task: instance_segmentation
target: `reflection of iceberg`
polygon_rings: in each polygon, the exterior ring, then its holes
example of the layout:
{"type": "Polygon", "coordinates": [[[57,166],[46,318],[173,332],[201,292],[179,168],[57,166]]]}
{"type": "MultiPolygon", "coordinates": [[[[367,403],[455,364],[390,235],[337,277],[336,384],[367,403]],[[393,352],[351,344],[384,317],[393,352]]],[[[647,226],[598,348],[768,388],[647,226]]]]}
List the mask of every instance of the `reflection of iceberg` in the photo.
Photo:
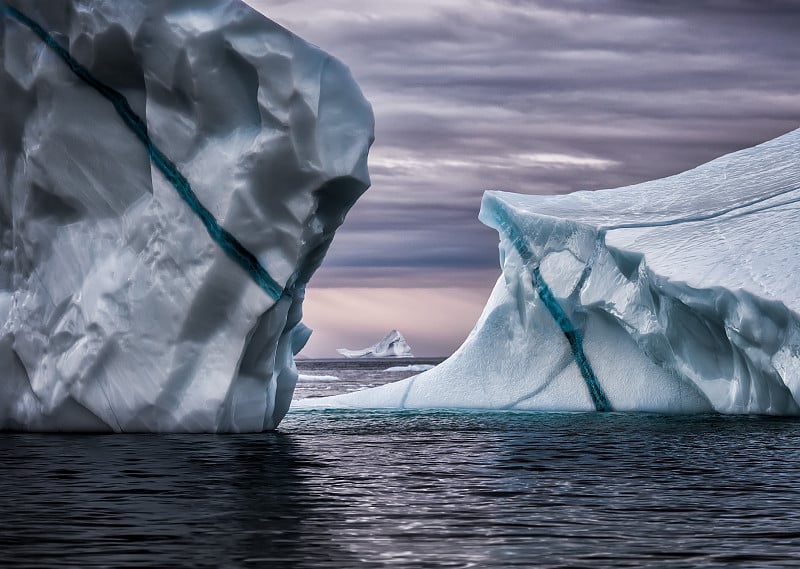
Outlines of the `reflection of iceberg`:
{"type": "Polygon", "coordinates": [[[358,350],[351,350],[343,348],[337,349],[337,352],[346,357],[351,358],[396,358],[414,357],[408,344],[400,332],[396,330],[392,330],[382,339],[376,344],[370,347],[358,350]]]}
{"type": "Polygon", "coordinates": [[[656,411],[797,414],[800,397],[800,299],[797,277],[800,271],[798,206],[800,202],[800,129],[762,145],[726,156],[675,177],[618,189],[548,197],[486,192],[482,206],[480,220],[499,231],[502,274],[476,327],[459,350],[435,369],[397,383],[366,391],[314,401],[314,405],[369,407],[454,407],[559,410],[611,409],[656,411]]]}
{"type": "Polygon", "coordinates": [[[368,185],[367,154],[373,127],[372,112],[346,67],[236,0],[192,2],[15,0],[0,3],[0,126],[0,416],[0,428],[56,430],[175,431],[259,431],[276,426],[288,408],[297,377],[293,357],[311,333],[299,323],[305,286],[324,255],[345,214],[368,185]]]}

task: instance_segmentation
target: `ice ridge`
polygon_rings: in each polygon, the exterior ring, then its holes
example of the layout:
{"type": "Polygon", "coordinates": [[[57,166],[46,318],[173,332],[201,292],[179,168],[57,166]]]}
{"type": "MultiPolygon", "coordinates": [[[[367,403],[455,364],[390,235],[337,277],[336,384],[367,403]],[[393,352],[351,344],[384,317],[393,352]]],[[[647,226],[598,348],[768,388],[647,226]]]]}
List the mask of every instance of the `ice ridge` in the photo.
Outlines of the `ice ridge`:
{"type": "Polygon", "coordinates": [[[220,225],[213,215],[200,201],[188,181],[169,158],[159,149],[148,135],[146,122],[135,113],[124,95],[96,78],[64,48],[38,23],[15,8],[0,0],[0,13],[5,13],[31,30],[68,65],[74,74],[112,103],[115,109],[126,125],[145,146],[151,161],[161,172],[191,209],[200,219],[213,241],[217,243],[227,255],[252,277],[256,284],[275,300],[279,299],[284,291],[269,274],[254,255],[229,232],[220,225]]]}

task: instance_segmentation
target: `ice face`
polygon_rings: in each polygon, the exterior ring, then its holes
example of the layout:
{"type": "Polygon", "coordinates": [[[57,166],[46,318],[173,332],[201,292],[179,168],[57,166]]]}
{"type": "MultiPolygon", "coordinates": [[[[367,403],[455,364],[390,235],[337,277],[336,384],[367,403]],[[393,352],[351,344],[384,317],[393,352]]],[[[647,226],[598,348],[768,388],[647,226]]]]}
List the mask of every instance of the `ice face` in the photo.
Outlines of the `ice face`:
{"type": "Polygon", "coordinates": [[[0,112],[0,230],[0,370],[0,427],[47,430],[181,431],[257,431],[275,427],[288,408],[297,376],[293,360],[310,333],[300,322],[305,284],[321,261],[346,212],[369,185],[366,160],[373,130],[372,111],[345,66],[237,1],[215,0],[195,8],[183,3],[117,2],[78,0],[57,4],[43,0],[0,3],[0,90],[5,96],[0,112]]]}
{"type": "Polygon", "coordinates": [[[556,410],[600,410],[598,394],[603,393],[610,409],[687,413],[715,410],[726,413],[796,414],[800,411],[800,295],[796,286],[800,262],[795,246],[800,233],[796,210],[800,195],[800,129],[756,147],[731,154],[677,176],[624,188],[557,196],[528,196],[499,192],[486,192],[479,219],[499,231],[502,274],[476,327],[459,350],[437,368],[401,382],[366,391],[312,402],[317,406],[392,407],[451,407],[556,410]]]}
{"type": "Polygon", "coordinates": [[[379,358],[402,357],[413,357],[411,349],[406,340],[400,332],[396,330],[392,330],[383,338],[379,342],[372,346],[358,350],[352,350],[344,348],[337,349],[338,353],[349,358],[361,358],[366,357],[379,358]]]}

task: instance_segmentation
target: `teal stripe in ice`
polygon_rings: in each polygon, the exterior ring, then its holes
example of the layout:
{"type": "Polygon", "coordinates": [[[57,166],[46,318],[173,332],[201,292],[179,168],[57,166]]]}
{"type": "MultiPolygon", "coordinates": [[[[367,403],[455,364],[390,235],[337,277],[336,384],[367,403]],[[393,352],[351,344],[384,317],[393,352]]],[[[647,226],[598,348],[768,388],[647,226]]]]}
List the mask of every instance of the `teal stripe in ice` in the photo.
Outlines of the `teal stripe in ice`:
{"type": "MultiPolygon", "coordinates": [[[[557,300],[542,276],[537,264],[532,270],[532,281],[542,302],[561,329],[569,344],[574,358],[580,370],[596,409],[603,412],[611,411],[612,407],[593,370],[583,349],[583,340],[581,334],[575,327],[557,300]]],[[[495,218],[499,226],[506,234],[525,263],[530,263],[534,257],[523,235],[515,225],[511,223],[497,212],[495,218]]]]}
{"type": "Polygon", "coordinates": [[[229,232],[221,227],[210,211],[204,207],[192,189],[189,182],[154,143],[147,133],[147,126],[143,119],[134,112],[124,95],[97,79],[83,66],[78,62],[40,25],[18,10],[0,1],[0,11],[10,16],[30,29],[67,64],[74,74],[111,102],[122,119],[147,149],[151,161],[161,172],[191,209],[197,214],[210,236],[223,250],[231,258],[248,273],[263,290],[275,300],[279,299],[283,293],[282,287],[271,277],[255,256],[248,250],[229,232]]]}

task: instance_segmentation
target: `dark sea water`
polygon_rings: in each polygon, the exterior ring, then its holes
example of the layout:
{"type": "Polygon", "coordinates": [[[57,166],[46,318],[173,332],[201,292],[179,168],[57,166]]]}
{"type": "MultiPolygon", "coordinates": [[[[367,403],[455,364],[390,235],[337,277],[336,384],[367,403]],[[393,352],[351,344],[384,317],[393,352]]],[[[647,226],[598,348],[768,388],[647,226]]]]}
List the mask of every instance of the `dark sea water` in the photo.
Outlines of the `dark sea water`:
{"type": "MultiPolygon", "coordinates": [[[[708,416],[678,417],[641,414],[558,414],[448,411],[402,412],[315,411],[290,413],[277,432],[237,436],[181,435],[118,435],[84,436],[0,433],[0,566],[7,567],[610,567],[800,567],[800,422],[792,419],[708,416]]],[[[359,365],[337,371],[349,377],[359,365]]]]}

